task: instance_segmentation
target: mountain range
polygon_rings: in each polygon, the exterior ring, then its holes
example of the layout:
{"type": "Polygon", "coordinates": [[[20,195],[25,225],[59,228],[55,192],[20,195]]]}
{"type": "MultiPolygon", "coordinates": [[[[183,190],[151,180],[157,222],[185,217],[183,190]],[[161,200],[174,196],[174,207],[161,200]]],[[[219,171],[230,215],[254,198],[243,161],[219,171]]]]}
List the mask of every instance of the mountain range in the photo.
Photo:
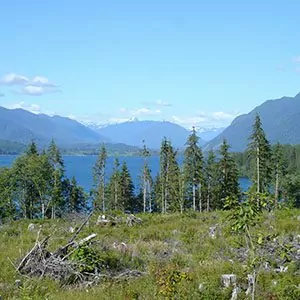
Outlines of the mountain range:
{"type": "Polygon", "coordinates": [[[107,139],[103,137],[98,133],[76,121],[68,118],[57,116],[50,116],[43,114],[34,114],[28,111],[21,109],[7,109],[0,106],[0,139],[10,141],[28,144],[31,140],[35,140],[38,144],[43,145],[47,144],[53,138],[59,145],[63,146],[72,144],[87,143],[98,143],[107,141],[107,139]]]}
{"type": "Polygon", "coordinates": [[[252,130],[252,126],[256,115],[259,114],[268,140],[273,144],[277,142],[284,144],[300,144],[300,93],[293,97],[283,97],[279,99],[269,100],[257,107],[247,114],[240,115],[232,121],[231,125],[225,129],[222,133],[215,138],[206,145],[205,149],[216,148],[221,144],[224,138],[228,140],[232,151],[241,151],[245,150],[249,142],[248,138],[250,135],[252,130]]]}
{"type": "MultiPolygon", "coordinates": [[[[6,144],[10,149],[17,144],[19,149],[21,144],[28,144],[31,140],[35,140],[41,146],[45,146],[53,138],[60,147],[71,148],[78,149],[82,147],[90,149],[93,145],[98,146],[102,143],[119,144],[120,147],[124,149],[124,145],[128,145],[132,147],[141,147],[144,139],[148,148],[155,150],[159,149],[162,139],[165,137],[171,140],[175,148],[183,148],[190,132],[189,130],[177,124],[165,121],[142,121],[134,120],[122,123],[98,126],[94,123],[86,126],[79,122],[65,117],[57,116],[49,116],[45,114],[34,114],[28,111],[21,109],[7,109],[0,106],[0,145],[6,144]],[[13,142],[12,144],[7,144],[6,141],[13,142]]],[[[243,151],[247,146],[252,127],[256,114],[260,115],[267,137],[271,143],[279,142],[283,144],[300,144],[300,93],[293,97],[283,97],[279,99],[269,100],[257,107],[247,114],[240,115],[232,121],[231,125],[226,128],[213,128],[207,129],[196,127],[200,139],[200,143],[205,150],[218,148],[224,138],[226,138],[231,146],[231,151],[243,151]]]]}
{"type": "Polygon", "coordinates": [[[159,149],[163,137],[170,139],[175,147],[179,148],[183,148],[190,131],[176,124],[168,122],[150,121],[142,121],[134,120],[130,122],[106,126],[101,128],[93,126],[90,128],[72,119],[59,116],[49,116],[45,114],[35,114],[22,109],[9,109],[0,107],[0,140],[24,144],[28,144],[31,140],[35,140],[40,146],[45,146],[53,138],[59,146],[67,148],[86,148],[86,145],[98,145],[102,143],[118,144],[121,150],[124,148],[124,144],[131,146],[141,146],[144,139],[149,148],[154,149],[159,149]]]}
{"type": "Polygon", "coordinates": [[[97,129],[93,128],[101,135],[104,136],[114,143],[122,143],[134,146],[142,146],[142,141],[144,140],[148,148],[153,149],[159,149],[161,144],[162,139],[165,137],[171,140],[174,147],[182,149],[190,133],[190,131],[179,125],[170,122],[164,121],[143,121],[133,120],[127,122],[111,125],[105,127],[101,127],[97,129]]]}

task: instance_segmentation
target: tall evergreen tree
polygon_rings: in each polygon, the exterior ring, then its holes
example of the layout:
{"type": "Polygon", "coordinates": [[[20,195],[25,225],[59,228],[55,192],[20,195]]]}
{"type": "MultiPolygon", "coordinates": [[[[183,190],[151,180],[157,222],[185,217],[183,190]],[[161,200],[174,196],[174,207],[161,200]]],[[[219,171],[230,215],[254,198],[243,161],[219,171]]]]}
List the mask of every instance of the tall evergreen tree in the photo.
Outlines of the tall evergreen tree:
{"type": "Polygon", "coordinates": [[[279,195],[279,191],[282,185],[282,179],[286,172],[286,165],[284,160],[283,151],[283,147],[278,142],[274,147],[272,155],[273,165],[273,172],[274,192],[274,203],[275,209],[278,205],[279,195]]]}
{"type": "Polygon", "coordinates": [[[151,201],[151,192],[152,184],[151,171],[149,167],[148,160],[150,156],[150,152],[147,148],[144,141],[143,142],[143,148],[141,154],[144,159],[144,161],[142,171],[142,184],[143,204],[143,212],[145,213],[147,209],[147,205],[148,207],[148,211],[152,212],[151,211],[152,204],[151,201]],[[147,204],[148,201],[148,206],[147,204]]]}
{"type": "Polygon", "coordinates": [[[174,149],[170,141],[164,138],[161,145],[160,156],[160,176],[159,181],[161,186],[160,191],[161,202],[160,204],[162,213],[166,213],[170,207],[174,210],[176,199],[179,194],[179,184],[180,170],[176,158],[177,153],[174,149]]]}
{"type": "Polygon", "coordinates": [[[218,170],[217,166],[216,157],[213,151],[214,150],[210,150],[208,154],[208,155],[205,166],[205,184],[206,206],[206,211],[210,211],[210,210],[215,208],[216,200],[217,202],[219,192],[218,187],[218,170]]]}
{"type": "Polygon", "coordinates": [[[225,139],[224,139],[222,144],[220,148],[220,159],[218,163],[219,172],[219,181],[220,187],[219,202],[215,204],[217,208],[223,208],[226,197],[235,197],[239,196],[239,190],[238,171],[237,167],[232,155],[229,151],[230,146],[225,139]]]}
{"type": "Polygon", "coordinates": [[[136,207],[134,191],[134,187],[127,165],[125,161],[124,161],[121,168],[120,177],[120,193],[119,206],[121,210],[128,210],[132,212],[136,210],[137,207],[136,207]]]}
{"type": "Polygon", "coordinates": [[[55,218],[57,213],[57,208],[58,208],[62,209],[65,204],[63,202],[64,198],[63,197],[63,188],[62,183],[64,175],[65,170],[64,168],[64,164],[62,156],[57,146],[54,141],[55,140],[52,140],[48,148],[47,153],[49,162],[52,168],[52,182],[51,205],[51,218],[55,218]]]}
{"type": "Polygon", "coordinates": [[[27,155],[38,155],[39,153],[37,147],[37,146],[34,140],[32,140],[32,141],[28,147],[25,153],[27,155]]]}
{"type": "Polygon", "coordinates": [[[271,181],[271,150],[269,142],[266,137],[265,133],[263,129],[261,120],[258,113],[255,118],[255,123],[254,121],[252,133],[250,137],[250,142],[248,146],[248,150],[249,156],[253,163],[254,167],[253,182],[255,183],[256,191],[257,193],[266,192],[268,191],[269,185],[271,181]]]}
{"type": "Polygon", "coordinates": [[[122,210],[123,208],[120,202],[121,195],[120,194],[120,163],[117,157],[114,162],[114,165],[112,174],[109,181],[107,189],[108,189],[108,205],[109,209],[113,210],[117,210],[121,209],[122,210]]]}
{"type": "Polygon", "coordinates": [[[199,139],[196,132],[194,127],[186,143],[187,146],[184,153],[184,164],[185,182],[187,186],[189,196],[191,193],[192,201],[192,205],[194,212],[196,209],[196,202],[197,192],[198,190],[199,210],[202,211],[202,192],[201,188],[203,183],[203,155],[201,149],[198,144],[199,139]]]}
{"type": "Polygon", "coordinates": [[[76,212],[78,213],[83,212],[86,206],[86,197],[82,187],[78,186],[77,182],[74,176],[73,176],[70,183],[70,187],[69,204],[69,212],[76,212]]]}
{"type": "Polygon", "coordinates": [[[106,147],[103,145],[98,156],[96,163],[93,169],[94,189],[94,209],[99,209],[101,206],[103,213],[106,209],[105,200],[105,171],[106,167],[107,155],[106,147]]]}

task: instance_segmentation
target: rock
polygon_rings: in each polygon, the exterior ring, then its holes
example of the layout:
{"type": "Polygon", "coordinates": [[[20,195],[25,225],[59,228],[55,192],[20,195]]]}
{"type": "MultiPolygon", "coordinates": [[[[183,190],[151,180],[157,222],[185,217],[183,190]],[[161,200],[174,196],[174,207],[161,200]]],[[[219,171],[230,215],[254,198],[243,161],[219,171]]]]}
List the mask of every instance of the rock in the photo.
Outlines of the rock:
{"type": "Polygon", "coordinates": [[[32,223],[31,222],[28,226],[28,229],[29,231],[33,231],[35,229],[35,225],[32,223]]]}
{"type": "Polygon", "coordinates": [[[232,286],[236,284],[236,275],[234,274],[223,274],[221,278],[222,282],[222,285],[226,288],[232,286]]]}
{"type": "Polygon", "coordinates": [[[69,234],[70,233],[74,233],[75,231],[75,230],[71,225],[68,229],[69,234]]]}
{"type": "Polygon", "coordinates": [[[106,219],[105,215],[100,215],[102,216],[99,216],[97,220],[96,225],[108,225],[106,224],[110,223],[110,221],[106,219]]]}
{"type": "Polygon", "coordinates": [[[238,295],[239,289],[238,287],[234,287],[233,291],[232,292],[231,300],[237,300],[238,299],[238,295]]]}
{"type": "Polygon", "coordinates": [[[248,287],[245,293],[247,294],[245,295],[248,295],[252,294],[255,282],[255,274],[249,274],[247,275],[248,281],[248,287]]]}
{"type": "Polygon", "coordinates": [[[16,281],[15,279],[15,284],[18,288],[21,287],[22,283],[21,280],[17,279],[16,281]]]}
{"type": "Polygon", "coordinates": [[[122,242],[119,244],[116,242],[113,243],[113,248],[123,253],[125,253],[128,249],[128,247],[126,243],[122,242]]]}
{"type": "Polygon", "coordinates": [[[136,224],[141,224],[142,222],[141,218],[136,217],[132,214],[128,216],[127,215],[126,221],[126,225],[128,225],[130,227],[136,224]]]}
{"type": "Polygon", "coordinates": [[[215,226],[213,226],[209,228],[209,236],[213,239],[217,238],[216,237],[216,231],[217,227],[215,226]]]}
{"type": "Polygon", "coordinates": [[[285,266],[278,266],[280,267],[273,270],[278,273],[283,273],[287,272],[288,268],[288,266],[284,267],[285,266]]]}

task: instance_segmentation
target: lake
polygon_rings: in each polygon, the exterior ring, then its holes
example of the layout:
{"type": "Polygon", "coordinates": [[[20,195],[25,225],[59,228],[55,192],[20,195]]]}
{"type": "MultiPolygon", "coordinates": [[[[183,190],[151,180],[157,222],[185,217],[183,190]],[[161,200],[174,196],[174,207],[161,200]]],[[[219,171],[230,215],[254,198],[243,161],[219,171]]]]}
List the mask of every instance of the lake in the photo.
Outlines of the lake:
{"type": "MultiPolygon", "coordinates": [[[[95,164],[97,157],[95,156],[63,156],[64,160],[66,172],[66,176],[70,178],[74,175],[78,183],[88,192],[91,188],[93,183],[92,172],[93,165],[95,164]]],[[[135,187],[139,187],[139,177],[141,173],[141,169],[143,165],[143,157],[126,157],[118,157],[122,165],[122,161],[126,161],[132,177],[135,187]]],[[[152,173],[153,178],[159,171],[159,156],[153,156],[148,159],[148,160],[152,173]]],[[[9,167],[18,156],[0,156],[0,167],[5,166],[9,167]]],[[[115,157],[109,157],[107,163],[107,169],[106,173],[108,179],[112,173],[115,157]]],[[[247,190],[251,184],[248,178],[240,178],[240,186],[243,191],[247,190]]],[[[179,158],[179,163],[182,163],[182,158],[179,158]]]]}

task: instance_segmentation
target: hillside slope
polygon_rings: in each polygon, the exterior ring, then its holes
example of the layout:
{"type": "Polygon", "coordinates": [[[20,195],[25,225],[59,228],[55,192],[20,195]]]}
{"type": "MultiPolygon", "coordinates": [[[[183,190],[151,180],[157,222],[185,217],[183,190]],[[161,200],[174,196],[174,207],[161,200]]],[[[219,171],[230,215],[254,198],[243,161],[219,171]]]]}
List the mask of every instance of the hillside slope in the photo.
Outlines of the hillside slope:
{"type": "Polygon", "coordinates": [[[74,120],[58,116],[53,116],[53,117],[43,114],[34,114],[22,109],[14,109],[12,110],[0,107],[0,139],[27,144],[29,142],[33,139],[38,143],[42,145],[46,144],[53,138],[60,145],[67,145],[86,142],[91,143],[97,143],[106,141],[102,136],[89,128],[74,120]]]}
{"type": "Polygon", "coordinates": [[[220,145],[223,139],[226,138],[230,144],[233,151],[244,151],[249,142],[247,138],[251,135],[253,121],[257,113],[260,115],[267,137],[272,144],[279,142],[283,144],[296,144],[300,143],[300,94],[298,94],[294,97],[283,97],[279,99],[269,100],[252,110],[250,113],[239,116],[218,136],[206,145],[205,149],[216,148],[220,145]]]}

